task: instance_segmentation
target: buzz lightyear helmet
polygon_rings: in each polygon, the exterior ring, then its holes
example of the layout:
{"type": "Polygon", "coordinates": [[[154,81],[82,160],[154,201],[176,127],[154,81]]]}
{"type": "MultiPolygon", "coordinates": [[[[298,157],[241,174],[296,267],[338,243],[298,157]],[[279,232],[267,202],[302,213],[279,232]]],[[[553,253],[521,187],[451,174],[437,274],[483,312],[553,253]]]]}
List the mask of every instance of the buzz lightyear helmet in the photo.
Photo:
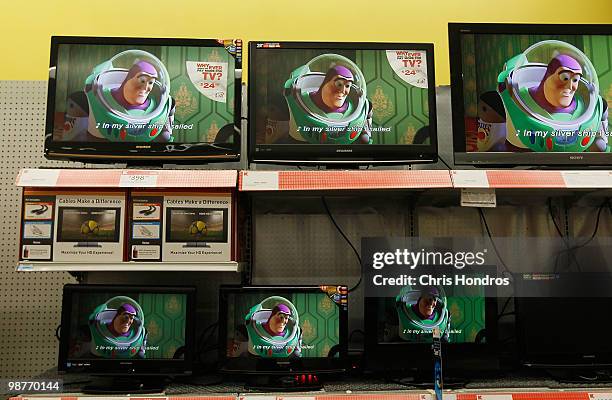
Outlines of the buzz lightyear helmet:
{"type": "Polygon", "coordinates": [[[138,303],[130,297],[124,296],[116,296],[95,308],[89,317],[89,325],[92,338],[92,346],[91,351],[94,355],[105,358],[123,358],[144,357],[146,342],[146,332],[144,324],[144,315],[142,309],[138,303]],[[109,326],[117,315],[118,309],[127,304],[131,306],[137,311],[128,333],[123,336],[116,336],[110,331],[109,326]]]}
{"type": "Polygon", "coordinates": [[[153,54],[140,50],[127,50],[96,66],[85,82],[85,92],[89,105],[89,115],[88,132],[97,137],[112,141],[149,142],[155,139],[162,131],[161,127],[168,123],[172,102],[170,95],[170,82],[169,75],[163,63],[153,54]],[[111,95],[111,91],[121,88],[131,70],[139,65],[146,66],[148,74],[155,77],[154,86],[147,98],[147,107],[140,109],[128,109],[111,95]]]}
{"type": "Polygon", "coordinates": [[[314,58],[304,65],[294,70],[285,84],[283,94],[287,102],[290,114],[289,129],[290,136],[299,141],[315,144],[350,144],[356,141],[364,128],[369,130],[371,122],[368,118],[368,114],[370,106],[366,97],[367,93],[366,82],[362,72],[354,62],[343,56],[336,54],[323,54],[314,58]],[[321,87],[329,70],[338,66],[346,68],[353,74],[353,81],[347,98],[348,106],[345,111],[327,113],[316,105],[309,95],[318,91],[321,87]],[[310,129],[305,131],[304,126],[310,129]]]}
{"type": "Polygon", "coordinates": [[[285,298],[278,296],[271,296],[251,308],[245,318],[245,323],[248,335],[248,346],[249,353],[257,356],[271,358],[295,356],[301,356],[301,330],[299,326],[299,316],[297,310],[293,304],[285,298]],[[285,306],[290,310],[289,318],[282,336],[273,336],[266,330],[264,326],[270,318],[274,307],[281,304],[285,306]]]}
{"type": "Polygon", "coordinates": [[[562,152],[583,152],[596,140],[596,134],[601,128],[601,120],[604,108],[599,92],[599,82],[594,66],[583,52],[571,44],[556,40],[546,40],[534,44],[518,55],[508,60],[498,78],[498,86],[497,90],[501,97],[506,113],[507,140],[515,146],[539,152],[551,151],[562,152]],[[533,90],[539,86],[547,76],[547,68],[552,59],[559,56],[566,56],[574,60],[580,65],[582,72],[574,98],[576,106],[572,112],[550,112],[539,105],[533,97],[533,90]],[[551,135],[552,131],[565,133],[551,135]],[[541,134],[548,131],[548,135],[541,134]]]}
{"type": "Polygon", "coordinates": [[[422,332],[431,332],[432,329],[438,327],[443,334],[448,335],[449,314],[446,295],[442,287],[434,286],[411,286],[409,285],[402,288],[400,292],[395,299],[399,322],[399,335],[403,340],[414,341],[422,341],[426,340],[431,341],[431,333],[427,334],[422,332]],[[434,318],[424,320],[417,315],[413,308],[424,294],[435,297],[437,301],[434,311],[434,318]]]}

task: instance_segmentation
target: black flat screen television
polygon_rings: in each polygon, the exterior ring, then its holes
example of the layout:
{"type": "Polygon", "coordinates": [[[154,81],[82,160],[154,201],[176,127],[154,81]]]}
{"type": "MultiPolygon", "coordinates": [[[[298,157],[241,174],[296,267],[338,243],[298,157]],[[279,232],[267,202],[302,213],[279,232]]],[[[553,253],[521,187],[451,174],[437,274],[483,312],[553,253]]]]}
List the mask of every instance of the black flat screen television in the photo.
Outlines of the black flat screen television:
{"type": "Polygon", "coordinates": [[[612,25],[483,24],[449,23],[449,34],[453,135],[455,164],[480,166],[573,166],[612,165],[612,146],[608,107],[612,99],[612,72],[609,67],[612,62],[612,25]]]}
{"type": "Polygon", "coordinates": [[[58,370],[70,373],[85,373],[114,376],[124,378],[156,375],[160,376],[191,375],[194,352],[195,287],[170,287],[103,285],[64,285],[62,309],[61,336],[58,364],[58,370]]]}
{"type": "Polygon", "coordinates": [[[497,341],[497,301],[488,290],[481,287],[423,286],[406,286],[398,289],[395,297],[365,297],[365,357],[367,369],[377,373],[404,378],[413,377],[416,381],[433,382],[434,359],[432,347],[434,328],[440,328],[443,359],[443,366],[449,377],[465,379],[477,372],[490,371],[497,367],[496,345],[497,341]]]}
{"type": "Polygon", "coordinates": [[[437,149],[434,56],[432,44],[394,43],[273,42],[249,42],[249,157],[252,162],[269,163],[318,164],[367,164],[433,162],[437,160],[437,149]]]}
{"type": "Polygon", "coordinates": [[[293,373],[335,373],[343,371],[347,348],[347,325],[348,289],[344,286],[253,286],[247,287],[225,286],[220,287],[219,318],[219,341],[221,368],[223,372],[244,374],[285,375],[293,373]]]}
{"type": "Polygon", "coordinates": [[[239,159],[240,147],[241,62],[243,43],[239,40],[131,38],[109,37],[74,37],[54,36],[51,40],[51,50],[45,138],[45,156],[50,159],[65,159],[89,162],[172,163],[230,161],[239,159]]]}

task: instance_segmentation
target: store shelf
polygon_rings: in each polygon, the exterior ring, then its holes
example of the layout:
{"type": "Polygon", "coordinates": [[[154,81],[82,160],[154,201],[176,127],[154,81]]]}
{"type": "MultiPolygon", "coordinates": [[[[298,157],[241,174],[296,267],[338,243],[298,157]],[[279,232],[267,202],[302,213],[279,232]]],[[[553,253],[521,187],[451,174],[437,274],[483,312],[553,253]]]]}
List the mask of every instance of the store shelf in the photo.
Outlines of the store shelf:
{"type": "Polygon", "coordinates": [[[130,187],[163,188],[236,188],[237,170],[152,170],[130,169],[22,169],[16,179],[16,186],[26,187],[83,188],[121,188],[130,187]]]}
{"type": "MultiPolygon", "coordinates": [[[[418,391],[408,391],[404,392],[345,393],[311,394],[282,394],[278,393],[272,394],[264,393],[233,396],[221,395],[183,395],[165,396],[161,395],[139,396],[105,396],[104,399],[143,400],[180,399],[187,400],[318,400],[435,400],[435,395],[418,391]]],[[[551,390],[549,391],[527,392],[508,391],[504,392],[499,391],[491,392],[445,392],[444,399],[453,400],[608,400],[612,398],[612,392],[558,391],[551,390]]],[[[54,395],[48,394],[43,399],[72,400],[91,399],[91,397],[75,395],[58,394],[54,395]]],[[[9,400],[37,400],[41,397],[23,395],[23,396],[13,397],[9,400]]]]}
{"type": "Polygon", "coordinates": [[[612,188],[612,171],[606,170],[588,171],[550,171],[528,170],[452,170],[450,174],[455,188],[505,188],[528,189],[549,188],[572,189],[587,189],[612,188]]]}
{"type": "Polygon", "coordinates": [[[18,263],[16,270],[26,272],[44,272],[67,271],[80,272],[103,271],[127,272],[130,271],[189,271],[214,272],[240,272],[240,264],[234,261],[226,262],[189,263],[169,262],[136,262],[84,264],[75,262],[71,263],[67,262],[42,262],[24,261],[18,263]]]}
{"type": "Polygon", "coordinates": [[[387,189],[419,189],[442,188],[453,188],[448,170],[356,170],[354,171],[240,171],[239,178],[239,191],[294,191],[317,190],[364,190],[387,189]]]}

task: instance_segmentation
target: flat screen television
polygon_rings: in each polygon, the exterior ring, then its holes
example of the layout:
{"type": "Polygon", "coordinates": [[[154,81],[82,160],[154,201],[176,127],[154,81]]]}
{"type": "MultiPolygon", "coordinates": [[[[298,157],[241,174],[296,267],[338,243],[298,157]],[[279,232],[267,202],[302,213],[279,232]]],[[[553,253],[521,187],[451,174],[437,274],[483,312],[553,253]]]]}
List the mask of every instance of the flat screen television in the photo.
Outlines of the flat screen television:
{"type": "Polygon", "coordinates": [[[117,208],[66,207],[59,207],[58,212],[58,219],[57,242],[75,242],[79,243],[96,242],[119,242],[120,231],[121,209],[117,208]]]}
{"type": "MultiPolygon", "coordinates": [[[[612,282],[612,274],[603,268],[598,272],[591,272],[602,265],[591,259],[585,271],[548,274],[515,274],[515,303],[518,352],[521,363],[530,367],[546,369],[562,379],[572,380],[591,375],[584,370],[612,370],[612,344],[605,340],[599,340],[598,330],[594,327],[602,318],[601,312],[612,307],[612,297],[610,297],[610,286],[612,282]],[[575,329],[569,328],[570,321],[588,321],[594,323],[593,327],[578,323],[575,329]]],[[[605,378],[610,381],[609,372],[605,378]]]]}
{"type": "Polygon", "coordinates": [[[249,42],[249,157],[252,162],[265,163],[324,164],[367,164],[433,162],[437,160],[437,149],[434,56],[432,44],[394,43],[273,42],[249,42]]]}
{"type": "Polygon", "coordinates": [[[228,239],[228,226],[227,209],[201,208],[179,208],[169,207],[165,209],[167,214],[166,219],[167,223],[166,228],[166,242],[180,243],[181,242],[214,242],[227,243],[228,239]]]}
{"type": "Polygon", "coordinates": [[[51,51],[45,138],[45,156],[50,159],[67,159],[88,162],[170,163],[230,161],[239,159],[240,149],[241,61],[243,43],[239,40],[72,37],[54,36],[51,40],[51,51]]]}
{"type": "Polygon", "coordinates": [[[156,388],[162,384],[164,376],[191,375],[194,351],[195,287],[170,287],[103,285],[64,285],[58,371],[70,373],[85,373],[110,376],[122,381],[110,382],[94,391],[118,392],[144,390],[139,384],[128,389],[124,385],[125,379],[141,383],[149,379],[149,384],[156,388]]]}
{"type": "Polygon", "coordinates": [[[330,285],[332,286],[251,286],[247,287],[225,286],[220,287],[219,318],[219,341],[221,370],[228,373],[251,375],[274,375],[283,376],[309,373],[318,374],[343,372],[347,346],[347,321],[348,289],[344,286],[330,285]]]}
{"type": "Polygon", "coordinates": [[[612,97],[610,90],[612,83],[611,63],[612,25],[482,24],[449,23],[449,34],[453,135],[455,164],[481,166],[573,166],[612,165],[612,145],[608,107],[612,97]]]}
{"type": "Polygon", "coordinates": [[[476,372],[489,371],[497,367],[496,345],[497,337],[497,301],[483,287],[443,286],[406,286],[398,289],[395,297],[365,297],[365,356],[367,369],[377,373],[383,373],[387,376],[412,379],[416,382],[433,383],[434,356],[432,348],[434,327],[440,328],[444,371],[449,378],[466,379],[476,372]]]}

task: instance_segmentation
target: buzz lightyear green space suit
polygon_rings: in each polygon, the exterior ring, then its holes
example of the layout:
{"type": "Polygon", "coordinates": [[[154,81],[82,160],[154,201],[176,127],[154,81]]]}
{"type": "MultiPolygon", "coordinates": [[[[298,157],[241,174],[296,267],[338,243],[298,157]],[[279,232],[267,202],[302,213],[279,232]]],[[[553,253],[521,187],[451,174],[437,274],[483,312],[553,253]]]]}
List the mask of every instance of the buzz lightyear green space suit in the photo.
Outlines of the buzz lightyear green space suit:
{"type": "Polygon", "coordinates": [[[289,129],[290,136],[298,141],[316,144],[325,144],[346,145],[356,143],[371,144],[372,104],[367,98],[367,90],[364,76],[355,63],[345,57],[334,54],[324,54],[314,58],[308,63],[294,70],[284,85],[284,94],[290,114],[289,129]],[[329,99],[334,93],[321,97],[328,83],[337,97],[335,104],[331,104],[329,99]],[[337,87],[333,88],[334,83],[337,87]]]}
{"type": "Polygon", "coordinates": [[[135,142],[149,142],[154,140],[172,142],[172,127],[174,115],[174,101],[170,96],[170,83],[168,73],[162,62],[150,53],[139,50],[129,50],[118,54],[109,60],[96,66],[86,80],[84,89],[89,106],[88,132],[95,137],[114,142],[122,141],[135,142]]]}
{"type": "Polygon", "coordinates": [[[567,43],[555,40],[546,40],[532,45],[522,53],[508,60],[497,79],[497,89],[506,111],[506,137],[510,143],[520,148],[525,148],[538,152],[584,152],[594,144],[597,151],[611,152],[608,136],[607,105],[600,96],[597,74],[591,62],[582,51],[567,43]]]}
{"type": "Polygon", "coordinates": [[[299,316],[295,307],[289,300],[279,296],[271,296],[251,308],[245,317],[245,323],[248,336],[248,350],[251,355],[269,358],[301,357],[302,336],[302,332],[299,326],[299,316]],[[276,332],[270,327],[272,319],[278,314],[282,315],[285,322],[280,332],[276,332]]]}
{"type": "Polygon", "coordinates": [[[442,288],[435,287],[413,288],[410,286],[405,286],[395,298],[396,309],[399,321],[399,337],[403,340],[415,343],[432,342],[432,330],[436,327],[440,329],[442,341],[449,342],[450,320],[450,316],[447,306],[447,300],[442,288]],[[435,305],[430,316],[426,316],[421,314],[418,307],[419,303],[424,298],[435,299],[435,305]]]}
{"type": "Polygon", "coordinates": [[[89,317],[89,324],[92,340],[92,346],[91,351],[93,355],[104,358],[112,359],[145,358],[145,350],[147,343],[147,333],[144,326],[144,317],[143,312],[139,304],[131,298],[123,296],[118,296],[110,299],[107,302],[96,307],[89,317]],[[125,332],[118,332],[114,327],[114,321],[126,313],[132,321],[129,325],[125,332]]]}

